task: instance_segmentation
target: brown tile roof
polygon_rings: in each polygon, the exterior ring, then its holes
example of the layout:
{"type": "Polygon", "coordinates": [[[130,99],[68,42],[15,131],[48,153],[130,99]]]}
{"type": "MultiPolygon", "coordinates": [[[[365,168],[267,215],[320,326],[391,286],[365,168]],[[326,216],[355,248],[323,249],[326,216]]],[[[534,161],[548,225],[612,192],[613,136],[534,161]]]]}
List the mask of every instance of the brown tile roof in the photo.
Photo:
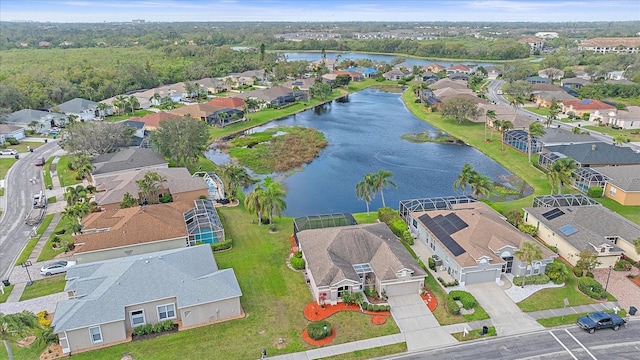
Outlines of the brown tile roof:
{"type": "Polygon", "coordinates": [[[540,38],[536,37],[525,37],[518,40],[518,42],[523,43],[540,43],[544,41],[540,38]]]}
{"type": "Polygon", "coordinates": [[[201,103],[187,106],[175,109],[170,111],[170,115],[171,114],[182,116],[190,115],[191,117],[198,118],[205,118],[216,112],[228,107],[223,106],[215,106],[201,103]]]}
{"type": "Polygon", "coordinates": [[[442,79],[441,79],[434,83],[428,86],[429,88],[434,90],[446,88],[461,89],[467,89],[468,87],[466,82],[461,80],[453,80],[446,78],[442,79]]]}
{"type": "Polygon", "coordinates": [[[597,38],[589,39],[585,40],[580,43],[580,47],[615,47],[619,46],[630,47],[636,47],[640,46],[640,37],[616,37],[606,38],[600,37],[602,38],[597,38]]]}
{"type": "Polygon", "coordinates": [[[471,68],[465,65],[461,64],[457,64],[457,65],[452,66],[447,69],[448,70],[470,71],[471,69],[471,68]]]}
{"type": "MultiPolygon", "coordinates": [[[[469,226],[450,235],[466,252],[455,257],[444,245],[443,249],[449,253],[451,257],[455,258],[457,263],[464,267],[477,265],[477,260],[484,256],[489,257],[491,262],[498,263],[504,261],[495,253],[507,245],[519,249],[524,241],[536,242],[533,238],[521,232],[508,223],[494,210],[484,203],[479,202],[475,203],[454,205],[453,210],[440,210],[427,212],[430,217],[441,215],[445,216],[450,213],[454,213],[469,226]]],[[[556,255],[543,245],[539,244],[544,258],[549,258],[556,255]]],[[[411,213],[416,220],[426,212],[411,213]]]]}
{"type": "Polygon", "coordinates": [[[79,246],[76,252],[80,253],[145,243],[187,236],[187,231],[182,214],[194,208],[194,204],[189,202],[171,202],[173,203],[150,205],[92,213],[86,216],[83,222],[84,231],[91,229],[109,229],[108,231],[83,234],[75,236],[75,243],[79,246]]]}
{"type": "Polygon", "coordinates": [[[430,64],[425,66],[424,69],[430,69],[431,71],[438,72],[446,69],[446,67],[436,63],[432,63],[430,64]]]}
{"type": "Polygon", "coordinates": [[[566,107],[571,107],[575,110],[616,110],[615,106],[607,104],[601,101],[592,99],[585,99],[581,100],[565,100],[561,103],[566,107]]]}
{"type": "Polygon", "coordinates": [[[215,97],[205,104],[214,106],[230,108],[241,109],[245,105],[245,101],[243,99],[235,97],[215,97]]]}
{"type": "Polygon", "coordinates": [[[156,113],[148,114],[142,117],[134,117],[129,120],[144,122],[146,128],[150,130],[154,129],[158,127],[161,121],[176,118],[176,115],[166,112],[160,112],[156,113]]]}

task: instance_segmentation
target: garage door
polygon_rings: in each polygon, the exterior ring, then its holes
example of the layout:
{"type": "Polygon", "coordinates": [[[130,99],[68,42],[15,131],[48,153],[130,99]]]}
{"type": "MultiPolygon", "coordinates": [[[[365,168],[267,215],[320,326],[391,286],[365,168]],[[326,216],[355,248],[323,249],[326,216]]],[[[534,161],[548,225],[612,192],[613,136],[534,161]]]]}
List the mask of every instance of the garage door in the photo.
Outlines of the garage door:
{"type": "Polygon", "coordinates": [[[465,284],[475,284],[485,282],[490,282],[495,281],[497,274],[498,270],[494,269],[482,271],[466,273],[464,275],[465,284]]]}
{"type": "Polygon", "coordinates": [[[390,284],[386,285],[386,292],[387,296],[394,296],[412,294],[418,294],[419,290],[419,281],[409,282],[404,283],[390,284]]]}

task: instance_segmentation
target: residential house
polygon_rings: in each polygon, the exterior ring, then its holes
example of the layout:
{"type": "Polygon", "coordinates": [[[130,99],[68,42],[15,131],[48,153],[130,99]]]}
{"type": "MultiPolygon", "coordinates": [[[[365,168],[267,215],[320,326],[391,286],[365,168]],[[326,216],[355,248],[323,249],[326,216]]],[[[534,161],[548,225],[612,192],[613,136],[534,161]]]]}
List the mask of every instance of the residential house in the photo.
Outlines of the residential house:
{"type": "Polygon", "coordinates": [[[200,87],[206,89],[209,94],[216,94],[231,90],[231,86],[223,80],[219,78],[204,78],[197,81],[200,87]]]}
{"type": "Polygon", "coordinates": [[[603,189],[603,196],[610,198],[625,206],[640,206],[640,165],[627,165],[623,166],[616,166],[594,167],[593,169],[603,176],[606,180],[603,189]]]}
{"type": "Polygon", "coordinates": [[[551,39],[556,38],[560,35],[556,32],[537,32],[536,34],[535,32],[535,37],[547,40],[547,39],[551,39]]]}
{"type": "Polygon", "coordinates": [[[246,103],[243,99],[235,97],[214,97],[205,104],[207,104],[212,106],[228,108],[239,110],[243,110],[246,103]]]}
{"type": "Polygon", "coordinates": [[[136,148],[127,148],[115,152],[103,154],[97,156],[91,160],[94,169],[90,174],[95,184],[97,178],[108,176],[132,170],[141,169],[155,170],[156,169],[168,168],[168,162],[160,155],[156,152],[150,149],[136,148]]]}
{"type": "Polygon", "coordinates": [[[454,72],[448,74],[447,77],[452,80],[459,80],[463,81],[468,82],[470,76],[468,74],[460,72],[454,72]]]}
{"type": "Polygon", "coordinates": [[[605,78],[611,80],[624,80],[626,79],[624,75],[625,71],[623,70],[619,70],[615,71],[611,71],[606,74],[605,78]]]}
{"type": "Polygon", "coordinates": [[[98,178],[95,180],[94,185],[98,191],[95,195],[95,201],[101,209],[110,210],[119,208],[119,204],[123,199],[125,193],[129,193],[138,199],[139,205],[145,202],[140,196],[138,186],[136,182],[144,177],[146,173],[153,171],[166,179],[160,186],[158,193],[159,198],[165,194],[170,194],[173,201],[185,201],[190,202],[208,196],[208,187],[202,177],[192,177],[186,168],[161,168],[151,170],[145,169],[141,169],[126,171],[111,175],[98,178]]]}
{"type": "Polygon", "coordinates": [[[317,69],[320,67],[325,66],[329,71],[333,71],[335,69],[336,65],[338,65],[335,60],[326,58],[328,59],[322,59],[314,61],[309,63],[309,69],[317,69]]]}
{"type": "Polygon", "coordinates": [[[232,123],[244,120],[244,111],[222,106],[214,106],[207,103],[199,103],[171,110],[169,113],[175,115],[184,117],[189,116],[207,123],[208,124],[218,126],[225,126],[232,123]]]}
{"type": "MultiPolygon", "coordinates": [[[[371,68],[363,67],[352,67],[343,69],[345,71],[352,72],[356,72],[362,75],[363,78],[372,78],[376,77],[379,71],[375,69],[371,68]]],[[[353,81],[357,81],[359,80],[355,80],[353,81]]]]}
{"type": "Polygon", "coordinates": [[[0,144],[4,144],[8,138],[13,138],[17,140],[21,140],[21,139],[25,138],[25,129],[22,127],[13,125],[5,124],[0,124],[0,144]]]}
{"type": "Polygon", "coordinates": [[[295,91],[296,97],[299,96],[298,92],[304,92],[306,98],[308,95],[309,91],[316,81],[316,78],[305,78],[303,79],[298,79],[284,83],[283,86],[292,90],[292,92],[295,87],[295,91]]]}
{"type": "Polygon", "coordinates": [[[161,111],[162,112],[153,113],[145,115],[142,117],[134,117],[130,118],[130,120],[144,123],[145,130],[152,131],[159,127],[161,122],[165,120],[175,119],[178,117],[170,113],[161,111]]]}
{"type": "Polygon", "coordinates": [[[363,73],[357,71],[349,70],[345,70],[347,69],[343,70],[334,70],[333,72],[336,76],[341,75],[348,75],[351,77],[351,81],[357,82],[362,81],[363,81],[365,77],[364,77],[363,73]]]}
{"type": "Polygon", "coordinates": [[[241,93],[236,96],[243,99],[250,98],[254,98],[268,107],[280,107],[304,98],[305,94],[302,92],[295,94],[292,89],[279,85],[271,88],[255,90],[241,93]]]}
{"type": "Polygon", "coordinates": [[[542,51],[544,47],[544,40],[538,37],[525,37],[517,41],[520,43],[523,43],[529,45],[531,54],[532,53],[538,53],[542,51]]]}
{"type": "Polygon", "coordinates": [[[582,117],[586,114],[590,114],[595,112],[604,113],[611,111],[615,111],[616,107],[598,100],[590,99],[584,99],[580,100],[564,100],[560,103],[562,107],[562,113],[569,115],[572,114],[579,117],[582,117]]]}
{"type": "Polygon", "coordinates": [[[420,75],[419,76],[420,80],[421,80],[427,84],[432,84],[436,82],[441,79],[436,74],[430,71],[426,71],[420,75]]]}
{"type": "Polygon", "coordinates": [[[451,74],[457,73],[470,74],[472,70],[472,68],[463,64],[455,64],[457,65],[453,65],[446,69],[447,75],[449,78],[451,74]]]}
{"type": "Polygon", "coordinates": [[[546,78],[549,78],[553,80],[559,80],[563,78],[564,76],[564,71],[560,69],[554,68],[548,68],[538,71],[538,76],[546,78]]]}
{"type": "Polygon", "coordinates": [[[398,81],[403,79],[411,75],[411,72],[407,70],[395,69],[393,69],[383,74],[384,79],[392,81],[398,81]]]}
{"type": "Polygon", "coordinates": [[[344,292],[351,293],[360,292],[371,285],[379,295],[393,296],[408,294],[418,294],[423,286],[426,273],[397,238],[384,223],[378,223],[303,230],[296,233],[299,247],[306,262],[306,268],[313,297],[320,304],[335,304],[341,301],[341,297],[344,292]]]}
{"type": "Polygon", "coordinates": [[[611,110],[607,112],[602,112],[597,111],[591,114],[590,120],[600,122],[624,129],[640,129],[640,106],[629,106],[624,110],[611,110]]]}
{"type": "Polygon", "coordinates": [[[615,80],[613,79],[608,79],[604,81],[605,84],[620,85],[637,85],[634,82],[626,79],[615,80]]]}
{"type": "Polygon", "coordinates": [[[31,123],[35,124],[34,130],[38,133],[46,135],[53,126],[61,126],[66,124],[67,120],[66,115],[55,113],[51,113],[47,111],[28,109],[22,109],[6,116],[5,121],[8,124],[23,127],[29,127],[31,123]]]}
{"type": "Polygon", "coordinates": [[[446,88],[459,89],[468,89],[468,85],[465,81],[457,80],[452,80],[448,78],[443,78],[434,83],[430,85],[429,86],[430,89],[435,90],[446,88]]]}
{"type": "Polygon", "coordinates": [[[508,106],[491,104],[489,103],[478,103],[478,109],[481,115],[473,122],[479,122],[486,123],[490,129],[494,128],[493,120],[486,115],[487,111],[492,110],[496,116],[495,120],[500,121],[508,121],[512,123],[514,129],[528,129],[529,125],[536,121],[528,116],[519,113],[515,113],[512,107],[508,106]]]}
{"type": "Polygon", "coordinates": [[[627,256],[636,260],[640,259],[633,246],[633,240],[640,237],[640,226],[598,204],[597,205],[562,206],[552,207],[532,207],[524,209],[524,223],[535,226],[538,230],[537,237],[549,245],[556,247],[560,256],[574,266],[578,262],[580,252],[586,250],[597,254],[600,263],[596,268],[607,268],[614,265],[623,253],[627,256]]]}
{"type": "Polygon", "coordinates": [[[492,66],[489,66],[484,69],[487,71],[487,75],[488,79],[496,79],[503,74],[502,70],[496,67],[492,66]]]}
{"type": "Polygon", "coordinates": [[[57,106],[60,110],[62,112],[68,116],[73,115],[78,116],[78,120],[82,120],[86,121],[93,120],[97,115],[97,103],[90,100],[85,99],[81,98],[75,98],[57,106]]]}
{"type": "Polygon", "coordinates": [[[591,51],[602,54],[609,53],[640,53],[640,38],[636,37],[612,37],[610,38],[595,38],[584,40],[578,45],[578,49],[581,50],[591,51]]]}
{"type": "Polygon", "coordinates": [[[577,89],[581,88],[582,86],[591,84],[591,81],[580,77],[576,77],[572,78],[566,78],[561,80],[561,86],[564,87],[571,87],[577,89]]]}
{"type": "MultiPolygon", "coordinates": [[[[562,154],[564,156],[574,159],[580,167],[611,166],[640,164],[640,153],[636,153],[629,147],[622,147],[602,142],[594,143],[568,144],[565,145],[544,146],[544,153],[562,154]]],[[[540,156],[539,164],[546,167],[544,156],[540,156]]]]}
{"type": "Polygon", "coordinates": [[[246,85],[250,86],[257,85],[263,83],[266,79],[266,71],[263,69],[256,70],[250,70],[237,74],[235,74],[237,78],[237,82],[242,85],[246,85]]]}
{"type": "MultiPolygon", "coordinates": [[[[586,72],[583,70],[574,70],[575,78],[581,79],[589,81],[591,80],[591,76],[586,72]]],[[[569,78],[572,79],[574,78],[569,78]]]]}
{"type": "Polygon", "coordinates": [[[329,74],[325,74],[321,76],[322,82],[325,83],[329,84],[333,86],[336,80],[337,74],[331,73],[329,74]]]}
{"type": "Polygon", "coordinates": [[[547,265],[553,261],[555,254],[528,235],[521,232],[510,224],[498,213],[482,201],[462,204],[455,204],[449,209],[411,212],[409,220],[409,228],[412,233],[417,234],[417,241],[423,242],[441,261],[440,268],[449,274],[462,285],[490,282],[500,283],[502,274],[510,273],[515,276],[543,274],[547,265]],[[527,265],[514,255],[522,247],[523,242],[533,242],[542,250],[542,258],[527,265]]]}
{"type": "Polygon", "coordinates": [[[549,146],[568,145],[572,144],[595,143],[601,141],[588,134],[577,134],[560,128],[554,127],[544,127],[545,134],[539,137],[539,141],[545,146],[549,146]]]}
{"type": "Polygon", "coordinates": [[[130,144],[130,147],[150,147],[147,138],[147,133],[145,129],[145,123],[140,121],[128,120],[123,122],[124,125],[131,127],[136,131],[132,136],[130,144]]]}
{"type": "Polygon", "coordinates": [[[446,67],[442,65],[436,63],[432,63],[430,64],[425,66],[424,69],[425,71],[429,71],[436,74],[446,70],[446,67]]]}
{"type": "Polygon", "coordinates": [[[565,100],[578,100],[578,98],[567,93],[563,89],[551,84],[535,84],[531,95],[532,101],[536,103],[537,106],[542,107],[550,107],[554,102],[558,103],[565,100]]]}
{"type": "Polygon", "coordinates": [[[525,78],[525,82],[526,81],[532,84],[551,84],[552,80],[546,77],[536,76],[532,76],[525,78]]]}
{"type": "Polygon", "coordinates": [[[151,253],[143,256],[133,256],[77,265],[67,271],[65,291],[69,294],[69,299],[57,302],[52,325],[64,354],[73,354],[130,341],[134,327],[171,320],[178,325],[178,331],[245,316],[240,301],[242,293],[232,269],[219,270],[209,246],[197,246],[151,253]]]}

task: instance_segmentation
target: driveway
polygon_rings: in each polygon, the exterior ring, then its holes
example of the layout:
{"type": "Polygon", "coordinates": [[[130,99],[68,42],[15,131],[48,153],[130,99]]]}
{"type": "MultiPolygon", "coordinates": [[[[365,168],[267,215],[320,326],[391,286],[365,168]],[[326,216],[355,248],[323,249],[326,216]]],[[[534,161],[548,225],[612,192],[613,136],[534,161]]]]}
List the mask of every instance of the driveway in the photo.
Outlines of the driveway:
{"type": "Polygon", "coordinates": [[[593,271],[594,278],[604,286],[607,285],[607,277],[609,276],[607,290],[610,293],[615,296],[621,306],[628,311],[630,306],[635,306],[636,308],[640,308],[640,288],[625,276],[630,272],[626,271],[611,271],[609,275],[609,269],[597,269],[593,271]]]}
{"type": "Polygon", "coordinates": [[[450,335],[446,330],[441,327],[422,299],[418,294],[410,294],[412,295],[392,296],[388,298],[388,302],[391,307],[391,312],[393,317],[401,332],[405,337],[408,351],[413,351],[440,347],[449,344],[456,344],[457,340],[450,335]]]}
{"type": "Polygon", "coordinates": [[[476,299],[479,303],[491,317],[491,321],[499,336],[505,336],[525,333],[543,329],[543,326],[538,323],[531,317],[522,311],[495,282],[469,285],[464,286],[476,299]]]}

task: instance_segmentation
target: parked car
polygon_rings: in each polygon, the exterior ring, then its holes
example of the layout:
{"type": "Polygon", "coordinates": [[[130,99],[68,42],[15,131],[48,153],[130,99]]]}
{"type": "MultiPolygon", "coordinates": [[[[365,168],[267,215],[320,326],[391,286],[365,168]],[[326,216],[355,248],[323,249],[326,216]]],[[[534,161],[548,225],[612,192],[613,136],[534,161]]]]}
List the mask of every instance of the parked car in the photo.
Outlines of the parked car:
{"type": "Polygon", "coordinates": [[[58,262],[51,263],[41,268],[40,273],[44,275],[48,276],[61,273],[65,273],[71,267],[76,265],[76,261],[56,261],[58,262]]]}
{"type": "Polygon", "coordinates": [[[608,313],[601,311],[599,312],[594,312],[582,317],[578,318],[577,322],[580,327],[590,333],[594,333],[596,329],[597,330],[606,328],[610,328],[616,331],[627,322],[615,313],[608,313]]]}
{"type": "Polygon", "coordinates": [[[44,157],[38,157],[35,162],[35,166],[42,166],[44,165],[46,161],[44,157]]]}
{"type": "Polygon", "coordinates": [[[16,155],[18,154],[17,150],[13,149],[1,149],[0,151],[0,155],[16,155]]]}

